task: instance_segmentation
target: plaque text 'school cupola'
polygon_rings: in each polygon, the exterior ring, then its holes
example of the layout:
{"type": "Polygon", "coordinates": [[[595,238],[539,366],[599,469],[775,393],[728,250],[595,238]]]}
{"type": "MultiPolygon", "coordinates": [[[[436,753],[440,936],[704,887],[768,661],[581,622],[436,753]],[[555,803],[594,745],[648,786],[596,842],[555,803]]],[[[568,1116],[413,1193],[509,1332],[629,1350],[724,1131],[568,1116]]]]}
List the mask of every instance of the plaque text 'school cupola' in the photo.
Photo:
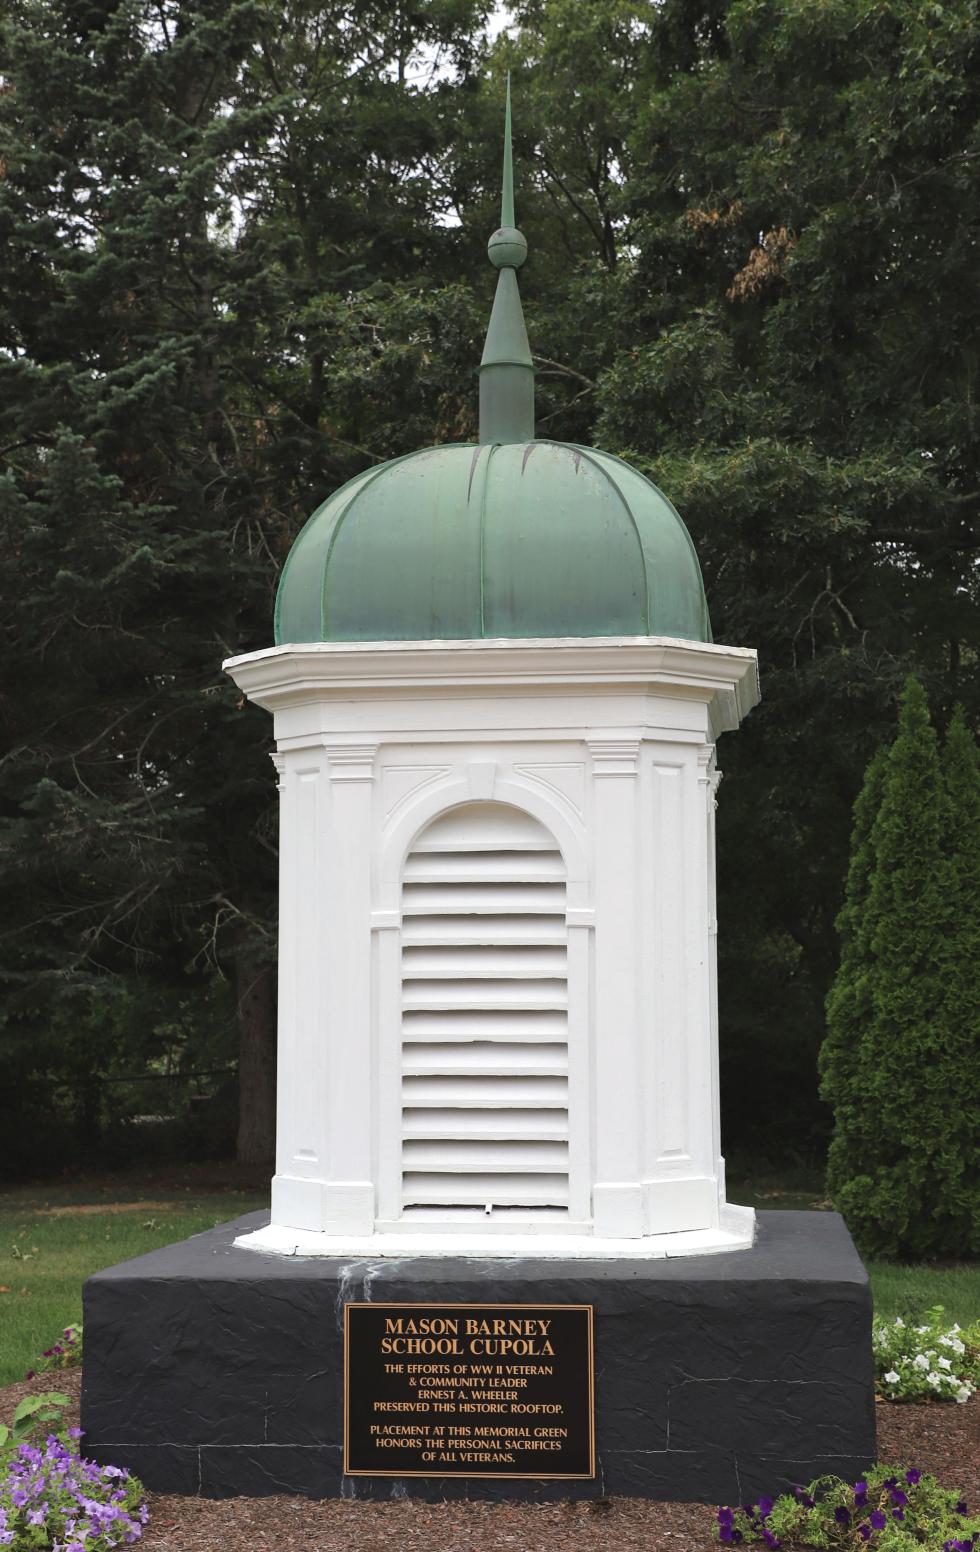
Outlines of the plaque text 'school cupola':
{"type": "Polygon", "coordinates": [[[755,653],[713,644],[697,555],[680,515],[644,476],[608,453],[534,437],[534,373],[517,282],[527,245],[514,223],[508,104],[501,228],[489,240],[498,283],[481,368],[479,442],[435,447],[368,469],[331,496],[300,532],[284,568],[276,608],[276,647],[230,660],[225,667],[250,698],[274,713],[281,805],[281,889],[277,1159],[270,1225],[240,1241],[270,1251],[339,1254],[465,1253],[644,1256],[742,1248],[753,1241],[752,1211],[726,1205],[719,1129],[714,876],[715,744],[759,699],[755,653]]]}

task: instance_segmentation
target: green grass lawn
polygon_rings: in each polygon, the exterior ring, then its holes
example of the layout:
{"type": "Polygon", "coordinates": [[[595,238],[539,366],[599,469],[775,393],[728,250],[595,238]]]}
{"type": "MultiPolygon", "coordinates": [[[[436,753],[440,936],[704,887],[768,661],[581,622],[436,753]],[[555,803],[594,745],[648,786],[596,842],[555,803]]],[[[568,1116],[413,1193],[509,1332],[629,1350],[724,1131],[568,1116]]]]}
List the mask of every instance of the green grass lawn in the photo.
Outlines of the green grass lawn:
{"type": "MultiPolygon", "coordinates": [[[[923,1313],[936,1305],[942,1305],[950,1323],[957,1322],[964,1326],[980,1318],[980,1262],[950,1266],[910,1265],[871,1261],[867,1263],[876,1314],[891,1318],[923,1313]]],[[[821,1174],[802,1171],[795,1174],[730,1181],[727,1193],[731,1201],[761,1209],[827,1210],[830,1205],[824,1194],[821,1174]]]]}
{"type": "MultiPolygon", "coordinates": [[[[140,1173],[10,1189],[0,1195],[0,1385],[21,1379],[43,1350],[53,1345],[66,1325],[81,1318],[81,1285],[89,1274],[267,1205],[268,1190],[225,1167],[154,1174],[140,1173]]],[[[951,1321],[966,1325],[980,1317],[980,1263],[936,1267],[872,1262],[869,1266],[876,1311],[887,1317],[915,1315],[941,1303],[951,1321]]],[[[803,1179],[732,1184],[730,1199],[763,1208],[825,1208],[817,1183],[803,1179]]]]}
{"type": "Polygon", "coordinates": [[[84,1279],[95,1271],[142,1254],[268,1204],[268,1192],[249,1187],[230,1188],[221,1171],[201,1175],[176,1171],[166,1180],[139,1175],[48,1186],[19,1188],[0,1193],[0,1346],[0,1385],[22,1379],[43,1350],[53,1345],[66,1325],[81,1319],[81,1290],[84,1279]]]}

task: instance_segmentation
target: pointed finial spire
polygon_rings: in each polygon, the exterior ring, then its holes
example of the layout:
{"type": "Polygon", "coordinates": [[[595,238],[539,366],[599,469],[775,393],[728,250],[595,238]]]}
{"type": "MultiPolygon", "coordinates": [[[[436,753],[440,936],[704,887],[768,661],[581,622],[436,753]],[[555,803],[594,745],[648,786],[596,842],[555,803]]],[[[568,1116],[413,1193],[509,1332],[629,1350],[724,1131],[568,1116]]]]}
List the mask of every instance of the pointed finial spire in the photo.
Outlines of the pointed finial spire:
{"type": "Polygon", "coordinates": [[[503,156],[500,230],[514,229],[516,225],[514,211],[513,184],[511,94],[510,71],[506,78],[504,145],[503,156]]]}
{"type": "Polygon", "coordinates": [[[527,257],[527,243],[515,225],[512,164],[510,79],[507,75],[500,228],[493,233],[488,244],[488,256],[500,273],[480,369],[480,424],[479,439],[481,443],[515,443],[534,440],[534,373],[517,280],[517,270],[527,257]]]}

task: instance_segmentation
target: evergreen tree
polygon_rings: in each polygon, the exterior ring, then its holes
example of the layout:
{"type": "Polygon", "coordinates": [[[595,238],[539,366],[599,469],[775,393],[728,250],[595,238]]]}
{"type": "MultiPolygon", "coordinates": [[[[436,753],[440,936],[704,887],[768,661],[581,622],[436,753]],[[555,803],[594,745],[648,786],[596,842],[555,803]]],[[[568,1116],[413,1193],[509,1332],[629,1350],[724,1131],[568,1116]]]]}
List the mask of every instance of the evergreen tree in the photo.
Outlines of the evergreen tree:
{"type": "Polygon", "coordinates": [[[942,1206],[951,1244],[970,1254],[980,1253],[980,754],[961,705],[955,709],[946,737],[943,758],[945,809],[944,842],[945,861],[944,888],[948,925],[940,946],[946,1044],[943,1063],[949,1087],[949,1109],[944,1151],[946,1186],[942,1206]]]}
{"type": "Polygon", "coordinates": [[[848,1081],[850,1067],[872,1014],[872,982],[874,963],[868,902],[876,864],[872,836],[884,793],[889,752],[882,746],[873,756],[854,807],[850,860],[844,902],[836,922],[841,942],[840,964],[827,1001],[827,1034],[820,1052],[821,1096],[835,1108],[837,1129],[829,1147],[828,1176],[833,1191],[836,1187],[840,1170],[847,1179],[847,1138],[861,1127],[861,1097],[848,1081]]]}
{"type": "Polygon", "coordinates": [[[828,1178],[830,1191],[863,1249],[872,1254],[924,1256],[962,1253],[968,1248],[970,1192],[964,1173],[977,1167],[966,1148],[977,1122],[970,1110],[969,1042],[956,1035],[948,994],[948,961],[958,927],[949,896],[950,857],[943,847],[950,801],[942,775],[938,746],[922,685],[912,676],[902,698],[898,736],[886,759],[869,778],[852,869],[853,888],[844,909],[845,953],[829,1006],[830,1030],[824,1062],[824,1093],[834,1107],[836,1128],[831,1148],[828,1178]],[[880,804],[869,835],[866,823],[876,784],[880,787],[880,804]]]}
{"type": "MultiPolygon", "coordinates": [[[[0,902],[0,1051],[7,1079],[0,1093],[0,1148],[9,1164],[53,1091],[69,1090],[83,1142],[91,1146],[98,1106],[75,1099],[122,1063],[155,1055],[151,1027],[142,1041],[117,1039],[127,1011],[135,1031],[168,989],[172,1006],[225,1007],[204,993],[216,973],[233,985],[237,1023],[223,1056],[240,1059],[239,1157],[251,1162],[271,1156],[274,1117],[276,804],[268,716],[245,705],[219,667],[224,656],[270,644],[275,577],[293,535],[317,502],[365,464],[406,449],[386,442],[394,417],[369,419],[361,386],[380,355],[400,362],[403,400],[413,356],[387,347],[386,336],[415,337],[415,361],[428,353],[417,306],[402,320],[389,298],[398,281],[419,289],[419,235],[428,234],[427,266],[439,282],[452,269],[453,233],[434,226],[437,169],[454,119],[441,102],[472,69],[481,0],[269,6],[258,0],[117,0],[78,7],[74,0],[11,0],[1,14],[0,167],[0,525],[5,683],[0,701],[0,854],[5,886],[0,902]],[[441,60],[443,81],[419,91],[411,79],[422,49],[441,60]]],[[[436,368],[413,402],[425,420],[449,374],[436,368]]],[[[188,1022],[199,1053],[206,1032],[188,1022]]]]}
{"type": "Polygon", "coordinates": [[[217,967],[235,985],[246,1088],[242,1153],[268,1150],[275,924],[275,802],[266,714],[242,705],[216,666],[227,653],[268,645],[276,573],[305,516],[347,477],[398,452],[475,433],[474,367],[493,289],[484,243],[497,218],[502,68],[513,67],[519,216],[532,250],[522,280],[537,367],[540,434],[607,446],[643,466],[679,506],[702,558],[716,639],[760,648],[764,702],[722,752],[726,776],[719,816],[719,960],[726,1143],[812,1160],[826,1141],[813,1072],[837,957],[834,932],[852,803],[906,671],[919,671],[938,709],[961,697],[974,724],[980,708],[972,645],[980,636],[977,246],[975,143],[980,101],[978,1],[762,0],[519,0],[491,48],[481,28],[487,0],[90,0],[9,0],[0,10],[0,500],[3,550],[0,799],[0,1056],[15,1079],[0,1096],[0,1147],[27,1113],[17,1096],[60,1079],[70,1093],[98,1030],[99,1070],[123,1062],[120,1029],[152,1024],[137,1007],[196,1000],[217,967]]]}

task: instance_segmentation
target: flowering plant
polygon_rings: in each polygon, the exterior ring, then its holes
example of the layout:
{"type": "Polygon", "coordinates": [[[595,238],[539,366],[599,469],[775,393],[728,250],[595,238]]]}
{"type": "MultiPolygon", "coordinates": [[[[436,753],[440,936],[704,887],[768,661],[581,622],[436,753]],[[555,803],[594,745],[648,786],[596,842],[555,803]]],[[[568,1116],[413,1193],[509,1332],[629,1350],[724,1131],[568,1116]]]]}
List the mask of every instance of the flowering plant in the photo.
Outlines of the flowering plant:
{"type": "Polygon", "coordinates": [[[39,1374],[55,1369],[60,1370],[78,1367],[82,1363],[83,1351],[83,1329],[81,1323],[73,1323],[64,1329],[61,1338],[50,1348],[44,1351],[35,1368],[27,1371],[25,1379],[35,1379],[39,1374]]]}
{"type": "Polygon", "coordinates": [[[969,1516],[966,1502],[921,1471],[880,1465],[868,1471],[866,1478],[850,1485],[835,1477],[825,1477],[776,1499],[763,1497],[756,1503],[717,1510],[717,1537],[721,1543],[763,1542],[769,1549],[778,1549],[786,1543],[852,1552],[910,1552],[974,1552],[980,1539],[980,1518],[969,1516]]]}
{"type": "Polygon", "coordinates": [[[11,1547],[13,1552],[101,1552],[138,1541],[148,1516],[140,1483],[124,1469],[83,1460],[76,1449],[82,1430],[69,1428],[66,1436],[48,1435],[43,1447],[27,1442],[9,1444],[0,1453],[0,1547],[11,1547]]]}
{"type": "Polygon", "coordinates": [[[872,1338],[878,1394],[887,1400],[904,1401],[931,1399],[965,1403],[974,1392],[980,1379],[980,1351],[958,1324],[945,1325],[942,1306],[936,1306],[919,1322],[897,1318],[893,1321],[874,1320],[872,1338]]]}
{"type": "Polygon", "coordinates": [[[70,1402],[68,1396],[58,1392],[47,1392],[42,1394],[26,1397],[16,1406],[10,1425],[0,1424],[0,1459],[3,1459],[3,1447],[9,1444],[16,1444],[34,1433],[39,1423],[46,1422],[61,1423],[62,1407],[70,1402]]]}

